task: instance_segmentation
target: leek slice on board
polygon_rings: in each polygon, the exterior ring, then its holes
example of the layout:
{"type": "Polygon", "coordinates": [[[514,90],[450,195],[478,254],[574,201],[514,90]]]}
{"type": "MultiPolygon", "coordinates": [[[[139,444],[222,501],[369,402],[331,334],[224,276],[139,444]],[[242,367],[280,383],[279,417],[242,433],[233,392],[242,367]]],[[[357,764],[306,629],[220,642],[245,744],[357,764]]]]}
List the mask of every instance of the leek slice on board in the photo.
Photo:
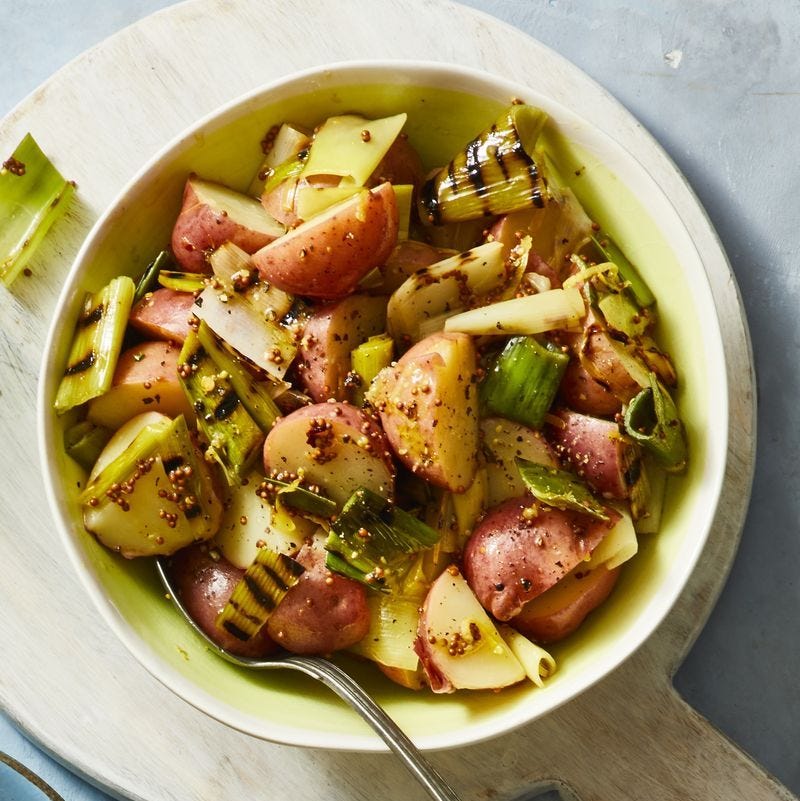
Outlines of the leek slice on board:
{"type": "Polygon", "coordinates": [[[258,633],[290,588],[297,583],[305,569],[297,561],[283,554],[279,554],[267,548],[263,548],[258,551],[255,559],[235,587],[228,602],[216,619],[216,625],[241,640],[245,641],[249,640],[258,633]]]}
{"type": "Polygon", "coordinates": [[[64,213],[75,190],[75,183],[65,180],[42,151],[30,134],[26,134],[9,159],[3,163],[0,173],[0,218],[3,222],[0,228],[0,279],[9,286],[22,270],[54,222],[64,213]]]}
{"type": "Polygon", "coordinates": [[[128,276],[119,276],[95,294],[87,294],[79,317],[63,377],[59,386],[54,405],[56,412],[60,414],[108,391],[111,386],[135,292],[133,281],[128,276]]]}

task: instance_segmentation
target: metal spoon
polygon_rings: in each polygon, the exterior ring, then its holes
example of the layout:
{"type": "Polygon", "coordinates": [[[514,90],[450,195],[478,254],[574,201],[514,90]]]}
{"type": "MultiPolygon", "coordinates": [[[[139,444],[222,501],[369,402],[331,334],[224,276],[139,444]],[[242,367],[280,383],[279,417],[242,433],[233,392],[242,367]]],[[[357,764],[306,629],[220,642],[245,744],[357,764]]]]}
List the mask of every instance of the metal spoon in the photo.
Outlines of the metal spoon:
{"type": "Polygon", "coordinates": [[[159,576],[172,601],[190,626],[207,644],[210,649],[229,662],[242,667],[265,670],[286,668],[296,670],[320,681],[335,693],[365,720],[399,758],[435,801],[460,801],[455,792],[415,746],[409,738],[366,691],[346,672],[333,663],[321,657],[293,655],[286,653],[272,657],[258,659],[234,655],[216,644],[203,632],[186,610],[173,587],[163,559],[157,558],[156,564],[159,576]]]}

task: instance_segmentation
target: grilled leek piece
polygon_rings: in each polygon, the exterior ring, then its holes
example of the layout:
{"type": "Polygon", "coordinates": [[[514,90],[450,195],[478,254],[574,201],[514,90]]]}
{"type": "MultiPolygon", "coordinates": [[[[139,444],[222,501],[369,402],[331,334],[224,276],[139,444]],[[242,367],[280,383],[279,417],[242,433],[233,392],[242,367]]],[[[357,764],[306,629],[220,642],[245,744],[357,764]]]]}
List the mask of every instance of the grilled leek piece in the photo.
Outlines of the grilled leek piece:
{"type": "Polygon", "coordinates": [[[229,373],[219,367],[202,345],[197,334],[190,331],[179,356],[178,372],[185,393],[196,414],[198,427],[209,443],[206,455],[219,463],[229,484],[238,484],[259,452],[264,440],[264,434],[248,412],[235,389],[229,373]]]}
{"type": "Polygon", "coordinates": [[[489,127],[468,144],[446,167],[441,170],[422,187],[418,203],[420,219],[425,223],[435,225],[482,218],[533,207],[543,208],[549,193],[539,157],[533,154],[537,140],[547,120],[547,113],[528,105],[516,104],[511,106],[489,127]]]}
{"type": "Polygon", "coordinates": [[[58,389],[54,405],[56,412],[60,414],[108,391],[111,386],[135,292],[134,282],[128,276],[121,276],[114,279],[97,293],[86,295],[81,313],[78,319],[65,371],[58,389]]]}

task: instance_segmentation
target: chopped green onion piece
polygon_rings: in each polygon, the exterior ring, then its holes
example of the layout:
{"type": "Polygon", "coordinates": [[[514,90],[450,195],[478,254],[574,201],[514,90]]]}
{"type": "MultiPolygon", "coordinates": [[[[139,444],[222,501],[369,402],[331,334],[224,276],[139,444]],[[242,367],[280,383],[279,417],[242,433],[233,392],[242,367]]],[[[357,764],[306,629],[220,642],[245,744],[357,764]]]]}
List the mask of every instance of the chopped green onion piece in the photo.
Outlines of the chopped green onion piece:
{"type": "Polygon", "coordinates": [[[220,370],[226,372],[232,386],[245,408],[265,435],[270,431],[277,419],[281,417],[281,412],[272,397],[269,384],[254,379],[252,375],[237,356],[225,348],[222,342],[204,322],[200,321],[197,334],[200,344],[220,370]]]}
{"type": "Polygon", "coordinates": [[[569,361],[569,356],[550,345],[543,346],[533,337],[515,337],[509,340],[502,352],[488,372],[480,387],[480,398],[485,409],[492,413],[524,424],[533,428],[539,428],[552,404],[569,361]]]}
{"type": "Polygon", "coordinates": [[[26,135],[0,170],[0,218],[4,222],[0,231],[0,279],[9,286],[22,270],[54,222],[64,213],[75,190],[75,184],[64,179],[42,151],[30,134],[26,135]]]}
{"type": "Polygon", "coordinates": [[[548,118],[546,112],[528,105],[516,104],[511,106],[488,128],[482,132],[421,188],[418,202],[420,219],[426,224],[440,225],[457,221],[477,219],[533,207],[543,208],[549,193],[543,174],[540,156],[533,154],[536,142],[548,118]]]}
{"type": "Polygon", "coordinates": [[[190,332],[185,341],[180,354],[178,365],[179,377],[185,393],[196,414],[198,427],[209,442],[207,454],[219,463],[229,484],[233,485],[241,481],[259,452],[264,440],[264,435],[244,406],[231,381],[230,374],[220,368],[201,344],[196,332],[190,332]]]}
{"type": "Polygon", "coordinates": [[[523,481],[533,496],[541,502],[559,509],[577,511],[605,521],[610,520],[605,507],[596,499],[586,485],[570,472],[550,467],[516,457],[515,462],[523,481]]]}
{"type": "Polygon", "coordinates": [[[440,533],[380,496],[364,488],[359,488],[350,497],[332,526],[325,547],[328,552],[326,567],[386,593],[393,576],[405,562],[408,554],[431,547],[439,541],[440,533]]]}
{"type": "Polygon", "coordinates": [[[182,292],[193,292],[204,289],[206,285],[206,276],[202,274],[161,269],[158,274],[157,281],[163,287],[182,292]]]}
{"type": "Polygon", "coordinates": [[[676,406],[669,393],[657,379],[654,373],[648,373],[650,386],[644,389],[631,400],[625,412],[624,423],[626,433],[645,448],[663,468],[669,472],[680,472],[685,468],[687,459],[687,449],[683,425],[679,417],[676,406]]]}
{"type": "Polygon", "coordinates": [[[158,285],[158,276],[161,271],[173,268],[175,265],[173,258],[170,252],[166,250],[162,250],[148,266],[143,273],[137,282],[134,297],[134,304],[141,300],[147,293],[155,290],[158,285]]]}
{"type": "Polygon", "coordinates": [[[657,300],[638,271],[607,233],[603,232],[597,235],[592,236],[592,242],[602,255],[605,260],[612,262],[616,265],[623,280],[627,282],[637,302],[643,307],[652,306],[657,300]]]}
{"type": "Polygon", "coordinates": [[[69,427],[64,433],[64,444],[66,453],[86,470],[90,470],[94,465],[103,449],[110,439],[113,432],[102,426],[96,425],[88,420],[84,420],[69,427]]]}
{"type": "Polygon", "coordinates": [[[67,363],[54,404],[55,411],[60,414],[106,392],[110,389],[120,351],[135,290],[133,282],[128,276],[121,276],[114,279],[105,287],[93,295],[87,294],[78,320],[67,363]]]}
{"type": "Polygon", "coordinates": [[[308,489],[300,486],[298,482],[290,483],[270,478],[266,478],[265,483],[268,491],[274,492],[276,504],[284,504],[289,507],[295,512],[327,520],[334,516],[338,510],[337,504],[332,500],[308,489]]]}
{"type": "Polygon", "coordinates": [[[351,363],[352,369],[361,378],[361,385],[357,388],[355,402],[360,406],[363,402],[366,390],[380,371],[391,364],[394,350],[394,341],[387,333],[371,337],[351,352],[351,363]]]}
{"type": "Polygon", "coordinates": [[[262,548],[235,587],[226,605],[216,618],[216,626],[243,641],[248,641],[258,633],[286,594],[298,581],[305,569],[297,561],[283,554],[279,554],[268,548],[262,548]]]}

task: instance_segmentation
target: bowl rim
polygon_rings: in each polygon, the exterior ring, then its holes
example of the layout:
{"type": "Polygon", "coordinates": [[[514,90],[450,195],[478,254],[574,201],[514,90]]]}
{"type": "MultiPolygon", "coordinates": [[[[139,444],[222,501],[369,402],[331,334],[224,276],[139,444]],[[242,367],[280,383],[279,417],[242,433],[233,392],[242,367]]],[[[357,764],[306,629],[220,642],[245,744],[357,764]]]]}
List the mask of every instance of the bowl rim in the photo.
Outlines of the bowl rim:
{"type": "MultiPolygon", "coordinates": [[[[139,185],[187,147],[201,130],[215,130],[249,111],[255,101],[269,102],[269,94],[279,90],[311,91],[303,84],[314,78],[334,77],[333,85],[350,85],[359,78],[370,83],[397,83],[398,73],[419,85],[453,89],[477,96],[529,96],[546,99],[548,105],[564,111],[565,115],[581,121],[596,135],[607,140],[624,153],[626,160],[644,174],[670,209],[700,265],[702,261],[682,215],[649,171],[627,147],[596,124],[542,91],[487,71],[441,61],[374,59],[337,61],[294,71],[241,94],[198,119],[167,142],[132,175],[94,223],[75,257],[58,297],[43,351],[37,395],[38,446],[47,500],[55,519],[59,535],[78,578],[100,614],[131,654],[161,683],[196,708],[231,727],[268,741],[326,749],[368,752],[387,751],[385,744],[371,732],[346,735],[269,723],[266,732],[263,719],[243,713],[216,699],[166,664],[134,630],[105,595],[103,587],[87,563],[74,526],[68,519],[58,496],[59,475],[52,456],[60,446],[55,439],[51,401],[54,389],[54,365],[60,328],[57,311],[68,306],[78,280],[102,239],[105,227],[139,185]],[[453,82],[459,78],[469,82],[465,90],[453,82]]],[[[704,343],[707,353],[705,360],[714,370],[716,385],[723,389],[715,399],[715,434],[706,438],[705,507],[699,514],[703,524],[701,536],[695,536],[676,573],[680,579],[660,588],[650,603],[645,625],[637,621],[618,639],[614,662],[585,672],[566,689],[554,694],[546,708],[533,715],[524,713],[519,704],[479,724],[469,724],[460,730],[412,737],[422,750],[437,750],[465,746],[507,733],[549,713],[583,693],[630,658],[654,632],[678,600],[692,574],[709,535],[722,489],[727,459],[728,385],[724,351],[716,306],[705,267],[701,274],[693,277],[696,294],[703,300],[706,328],[716,335],[704,343]]],[[[639,124],[636,134],[648,138],[686,188],[689,183],[655,139],[639,124]]],[[[692,192],[696,210],[707,220],[706,212],[692,192]]],[[[597,91],[606,91],[596,83],[597,91]]]]}

